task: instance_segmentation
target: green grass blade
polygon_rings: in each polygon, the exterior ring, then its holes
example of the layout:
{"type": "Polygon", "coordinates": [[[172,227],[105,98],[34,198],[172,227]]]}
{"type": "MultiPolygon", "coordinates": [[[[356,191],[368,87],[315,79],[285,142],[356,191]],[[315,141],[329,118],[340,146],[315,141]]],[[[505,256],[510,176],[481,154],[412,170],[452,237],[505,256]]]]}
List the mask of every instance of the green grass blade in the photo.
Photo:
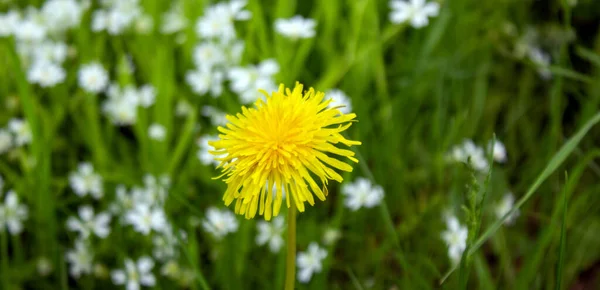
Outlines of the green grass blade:
{"type": "MultiPolygon", "coordinates": [[[[563,213],[562,218],[561,231],[559,251],[559,260],[557,265],[556,276],[556,280],[555,289],[558,290],[562,289],[562,281],[564,269],[564,265],[566,246],[566,222],[568,206],[568,200],[566,191],[562,191],[564,192],[563,197],[563,213]]],[[[567,172],[565,175],[565,183],[567,182],[568,178],[567,172]]]]}

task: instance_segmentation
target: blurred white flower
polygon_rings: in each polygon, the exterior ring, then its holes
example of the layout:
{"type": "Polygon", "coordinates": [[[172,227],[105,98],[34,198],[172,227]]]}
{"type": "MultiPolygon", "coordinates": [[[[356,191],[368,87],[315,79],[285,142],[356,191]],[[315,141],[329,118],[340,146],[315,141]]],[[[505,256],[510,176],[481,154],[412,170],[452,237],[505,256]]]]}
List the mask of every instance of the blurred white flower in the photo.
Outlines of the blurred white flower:
{"type": "Polygon", "coordinates": [[[136,32],[140,34],[148,34],[153,31],[152,30],[154,26],[154,22],[152,16],[145,14],[140,14],[135,20],[134,27],[136,32]]]}
{"type": "Polygon", "coordinates": [[[537,66],[538,74],[544,79],[551,79],[552,74],[550,70],[551,59],[550,55],[546,53],[538,47],[530,47],[527,54],[530,60],[533,64],[537,66]]]}
{"type": "Polygon", "coordinates": [[[188,22],[182,10],[181,6],[179,2],[175,3],[177,4],[172,5],[171,9],[162,15],[162,21],[161,32],[165,34],[172,34],[181,31],[186,28],[188,22]]]}
{"type": "Polygon", "coordinates": [[[198,68],[195,70],[187,72],[185,77],[187,82],[191,87],[193,92],[200,95],[204,95],[209,91],[212,97],[219,97],[222,93],[222,83],[224,79],[222,72],[218,71],[214,71],[210,69],[206,68],[198,68]]]}
{"type": "Polygon", "coordinates": [[[153,287],[156,283],[156,280],[152,272],[152,268],[154,267],[154,261],[149,257],[145,256],[138,259],[136,263],[130,259],[126,259],[124,263],[126,268],[122,269],[111,271],[112,280],[115,285],[125,285],[127,290],[139,290],[141,286],[153,287]]]}
{"type": "Polygon", "coordinates": [[[142,203],[134,205],[133,209],[127,212],[125,216],[126,222],[134,227],[134,230],[145,235],[147,235],[153,230],[157,232],[161,232],[165,230],[168,226],[165,214],[162,208],[157,207],[142,203]]]}
{"type": "MultiPolygon", "coordinates": [[[[159,235],[155,235],[152,240],[153,242],[153,255],[157,260],[162,261],[167,261],[178,257],[178,249],[179,241],[171,227],[167,227],[169,228],[159,235]]],[[[185,232],[179,233],[185,238],[185,232]]]]}
{"type": "Polygon", "coordinates": [[[439,12],[439,4],[436,2],[426,2],[426,0],[410,0],[406,1],[400,0],[391,0],[389,5],[392,10],[390,14],[390,20],[392,23],[399,24],[407,22],[410,22],[411,26],[415,28],[419,28],[429,25],[429,18],[438,16],[439,12]]]}
{"type": "Polygon", "coordinates": [[[271,59],[263,60],[258,66],[236,67],[232,68],[229,72],[229,79],[231,80],[230,87],[231,90],[239,95],[240,101],[245,104],[254,102],[262,95],[258,90],[263,90],[269,93],[278,90],[273,78],[274,75],[279,72],[279,65],[275,60],[271,59]]]}
{"type": "Polygon", "coordinates": [[[96,10],[92,16],[92,30],[97,32],[102,31],[106,31],[112,35],[118,35],[124,32],[134,21],[138,17],[142,14],[141,9],[138,4],[139,0],[121,0],[117,1],[106,2],[111,4],[103,10],[96,10]]]}
{"type": "Polygon", "coordinates": [[[236,218],[232,212],[226,209],[220,210],[214,207],[207,208],[205,220],[203,218],[202,225],[204,230],[213,235],[218,241],[228,234],[236,232],[238,228],[238,222],[236,218]]]}
{"type": "Polygon", "coordinates": [[[53,268],[53,266],[50,260],[46,257],[41,257],[37,259],[36,266],[37,271],[39,275],[43,277],[47,276],[52,272],[53,268]]]}
{"type": "Polygon", "coordinates": [[[82,7],[76,0],[48,0],[42,5],[41,12],[44,18],[46,26],[50,31],[59,33],[75,27],[79,25],[82,13],[82,7]]]}
{"type": "Polygon", "coordinates": [[[315,242],[310,243],[306,252],[299,252],[297,255],[296,263],[298,267],[298,271],[297,276],[298,280],[303,283],[308,283],[311,279],[313,274],[321,272],[322,268],[322,260],[326,258],[327,254],[326,250],[319,247],[319,245],[315,242]]]}
{"type": "Polygon", "coordinates": [[[489,168],[489,164],[486,158],[484,150],[480,147],[474,144],[472,140],[465,139],[461,145],[457,145],[451,148],[450,152],[447,157],[448,160],[455,162],[460,162],[468,164],[472,167],[479,172],[486,173],[489,168]]]}
{"type": "Polygon", "coordinates": [[[175,115],[179,117],[184,117],[189,115],[194,110],[190,103],[185,100],[181,99],[177,102],[175,109],[175,115]]]}
{"type": "Polygon", "coordinates": [[[341,237],[341,233],[339,229],[328,227],[325,231],[323,235],[323,243],[326,245],[332,245],[341,237]]]}
{"type": "Polygon", "coordinates": [[[26,205],[20,203],[17,194],[12,190],[7,192],[3,204],[0,204],[0,234],[2,234],[3,229],[6,227],[9,233],[13,235],[17,235],[21,233],[23,229],[22,223],[28,218],[28,209],[26,205]]]}
{"type": "Polygon", "coordinates": [[[37,21],[30,18],[22,19],[17,25],[13,32],[17,41],[20,41],[28,43],[33,43],[41,41],[46,37],[47,33],[46,27],[37,21]]]}
{"type": "Polygon", "coordinates": [[[88,162],[83,162],[78,165],[77,171],[69,174],[69,182],[72,188],[76,195],[83,197],[89,194],[95,199],[99,199],[103,197],[103,193],[102,176],[94,172],[94,169],[92,164],[88,162]]]}
{"type": "Polygon", "coordinates": [[[210,118],[212,124],[216,126],[224,126],[226,125],[228,121],[226,118],[226,114],[218,109],[214,107],[206,105],[202,107],[202,115],[210,118]]]}
{"type": "Polygon", "coordinates": [[[152,140],[159,141],[164,141],[164,140],[166,136],[166,131],[165,127],[159,124],[155,123],[154,123],[149,126],[148,131],[148,135],[152,140]]]}
{"type": "Polygon", "coordinates": [[[8,130],[4,129],[0,129],[0,154],[2,154],[10,150],[13,145],[13,138],[11,134],[8,130]]]}
{"type": "Polygon", "coordinates": [[[32,134],[31,129],[28,122],[18,119],[14,118],[9,121],[8,125],[8,129],[14,136],[14,145],[18,146],[22,146],[31,143],[33,137],[32,134]]]}
{"type": "Polygon", "coordinates": [[[260,246],[264,245],[268,243],[269,248],[272,253],[278,253],[280,249],[284,243],[282,236],[285,229],[285,219],[281,216],[277,216],[271,221],[259,221],[257,224],[258,235],[256,237],[256,243],[260,246]]]}
{"type": "MultiPolygon", "coordinates": [[[[503,198],[494,206],[494,211],[497,218],[500,219],[510,212],[510,211],[514,206],[514,202],[515,200],[513,195],[510,191],[503,196],[503,198]]],[[[510,214],[504,222],[505,225],[513,225],[516,219],[520,214],[519,208],[510,214]]]]}
{"type": "Polygon", "coordinates": [[[129,193],[124,185],[120,184],[116,186],[115,193],[115,201],[111,204],[109,208],[111,213],[116,215],[120,215],[124,214],[133,208],[134,203],[133,196],[129,193]]]}
{"type": "Polygon", "coordinates": [[[447,230],[443,232],[441,236],[443,240],[444,240],[448,247],[448,254],[451,261],[455,265],[459,263],[461,259],[463,253],[466,248],[466,243],[468,235],[468,229],[460,224],[460,223],[456,217],[452,215],[448,215],[444,218],[447,226],[447,230]]]}
{"type": "Polygon", "coordinates": [[[27,73],[27,78],[30,83],[38,84],[43,87],[52,87],[64,81],[66,74],[64,70],[61,66],[51,62],[45,61],[36,61],[29,69],[27,73]]]}
{"type": "Polygon", "coordinates": [[[139,103],[139,93],[134,86],[127,86],[121,89],[118,85],[114,84],[109,86],[107,91],[108,99],[103,104],[103,111],[111,120],[116,125],[122,126],[135,124],[137,120],[137,111],[139,103]]]}
{"type": "Polygon", "coordinates": [[[103,91],[107,86],[109,82],[109,78],[107,72],[101,64],[97,62],[92,62],[81,67],[78,73],[78,78],[79,86],[85,91],[91,93],[98,93],[103,91]]]}
{"type": "Polygon", "coordinates": [[[506,149],[504,145],[501,141],[497,140],[495,140],[495,142],[491,141],[489,142],[488,147],[488,151],[492,152],[493,150],[493,159],[497,162],[502,163],[506,162],[507,158],[507,154],[506,149]]]}
{"type": "Polygon", "coordinates": [[[223,2],[215,4],[206,8],[204,16],[198,19],[196,26],[196,32],[198,36],[205,38],[215,38],[219,39],[223,42],[228,42],[236,38],[236,34],[234,24],[234,20],[248,20],[251,16],[249,11],[243,9],[246,4],[246,0],[235,0],[228,3],[223,2]]]}
{"type": "Polygon", "coordinates": [[[145,108],[149,108],[151,106],[155,103],[156,96],[156,92],[155,88],[151,85],[146,84],[140,87],[137,93],[138,100],[138,104],[143,107],[145,108]]]}
{"type": "Polygon", "coordinates": [[[85,241],[81,239],[76,239],[74,249],[66,251],[66,258],[70,265],[69,274],[75,278],[79,278],[83,274],[91,274],[93,267],[93,250],[89,247],[85,241]]]}
{"type": "Polygon", "coordinates": [[[11,10],[5,13],[0,13],[0,37],[5,37],[14,34],[17,28],[20,24],[21,18],[18,11],[16,10],[11,10]]]}
{"type": "Polygon", "coordinates": [[[78,232],[81,236],[82,239],[86,239],[90,237],[91,233],[102,239],[107,237],[110,232],[110,224],[111,216],[107,213],[98,213],[96,216],[94,213],[94,209],[90,206],[81,206],[78,211],[79,219],[75,217],[69,217],[66,224],[67,228],[72,231],[78,232]]]}
{"type": "Polygon", "coordinates": [[[384,192],[382,187],[378,185],[373,185],[370,180],[365,178],[359,177],[356,181],[352,183],[348,183],[343,185],[341,190],[342,194],[346,196],[344,203],[350,210],[355,211],[362,207],[371,208],[379,205],[382,200],[384,196],[384,192]]]}
{"type": "Polygon", "coordinates": [[[199,138],[197,142],[199,149],[197,153],[197,156],[201,163],[205,165],[211,165],[218,166],[220,163],[220,161],[215,160],[215,156],[209,153],[210,150],[214,150],[214,148],[207,143],[210,141],[215,141],[219,140],[218,135],[204,135],[199,138]]]}
{"type": "Polygon", "coordinates": [[[340,112],[344,114],[348,114],[352,112],[352,106],[350,98],[342,91],[338,89],[332,89],[325,93],[325,99],[330,99],[333,101],[327,106],[330,108],[337,107],[340,112]]]}
{"type": "Polygon", "coordinates": [[[312,19],[297,15],[293,17],[288,19],[281,19],[283,18],[276,19],[274,23],[276,32],[290,39],[295,40],[305,38],[310,38],[314,37],[316,33],[315,31],[316,21],[312,19]]]}
{"type": "Polygon", "coordinates": [[[63,63],[67,56],[68,48],[66,43],[62,42],[56,42],[48,40],[32,45],[31,57],[35,63],[42,62],[50,63],[58,65],[63,63]]]}
{"type": "Polygon", "coordinates": [[[194,47],[193,54],[193,60],[195,65],[201,70],[210,70],[215,66],[221,64],[225,62],[227,58],[222,47],[213,42],[202,42],[194,47]]]}

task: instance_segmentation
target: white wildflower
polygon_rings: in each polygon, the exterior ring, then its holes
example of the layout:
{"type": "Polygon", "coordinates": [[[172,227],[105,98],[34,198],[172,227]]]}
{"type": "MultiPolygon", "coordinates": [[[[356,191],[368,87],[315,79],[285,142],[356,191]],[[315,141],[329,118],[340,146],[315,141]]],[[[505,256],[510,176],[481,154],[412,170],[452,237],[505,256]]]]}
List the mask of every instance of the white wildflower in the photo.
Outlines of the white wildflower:
{"type": "Polygon", "coordinates": [[[495,142],[490,141],[488,145],[488,151],[492,152],[493,150],[493,159],[497,162],[501,163],[505,163],[507,159],[507,154],[506,149],[504,145],[501,141],[497,140],[495,140],[495,142]]]}
{"type": "Polygon", "coordinates": [[[452,147],[448,156],[447,159],[451,161],[458,162],[466,163],[473,167],[476,171],[484,173],[487,172],[489,168],[489,164],[484,151],[482,148],[476,145],[470,140],[464,140],[462,144],[452,147]]]}
{"type": "MultiPolygon", "coordinates": [[[[497,218],[500,219],[510,212],[510,211],[514,206],[515,199],[512,193],[508,191],[503,197],[500,202],[495,205],[494,211],[497,218]]],[[[505,225],[513,225],[520,213],[519,209],[517,209],[511,214],[510,214],[504,222],[505,225]]]]}
{"type": "MultiPolygon", "coordinates": [[[[0,154],[6,153],[6,152],[12,148],[13,144],[13,139],[11,134],[8,130],[4,129],[0,129],[0,154]]],[[[1,191],[1,186],[0,189],[1,191]]]]}
{"type": "Polygon", "coordinates": [[[170,10],[164,13],[162,17],[162,21],[161,32],[165,34],[171,34],[179,32],[186,28],[188,22],[182,10],[181,6],[178,2],[172,6],[170,10]]]}
{"type": "Polygon", "coordinates": [[[19,199],[16,193],[11,190],[6,195],[3,204],[0,204],[0,234],[2,234],[3,229],[6,227],[9,233],[13,235],[17,235],[21,233],[23,229],[22,223],[28,218],[28,209],[26,205],[20,203],[19,199]]]}
{"type": "Polygon", "coordinates": [[[82,66],[78,72],[78,76],[79,86],[85,91],[91,93],[98,93],[103,91],[107,86],[109,82],[109,78],[107,72],[101,64],[97,62],[93,62],[82,66]]]}
{"type": "Polygon", "coordinates": [[[143,85],[143,86],[139,88],[137,96],[138,98],[138,104],[141,106],[145,108],[149,108],[151,106],[155,103],[156,96],[156,92],[155,88],[151,85],[143,85]]]}
{"type": "Polygon", "coordinates": [[[321,272],[322,268],[322,260],[326,258],[327,254],[326,250],[319,247],[319,245],[315,242],[311,242],[306,252],[301,252],[297,254],[296,263],[298,267],[298,272],[297,277],[300,282],[304,283],[308,283],[311,279],[313,274],[321,272]]]}
{"type": "Polygon", "coordinates": [[[11,119],[8,124],[8,129],[14,136],[14,145],[18,146],[22,146],[31,143],[33,137],[31,129],[28,122],[24,121],[21,119],[11,119]]]}
{"type": "Polygon", "coordinates": [[[258,90],[263,90],[269,93],[278,90],[273,78],[274,75],[279,72],[279,66],[277,62],[271,58],[262,62],[258,66],[238,67],[232,68],[229,72],[229,78],[231,81],[230,87],[232,91],[238,94],[241,102],[245,104],[254,102],[262,95],[258,90]]]}
{"type": "Polygon", "coordinates": [[[75,241],[75,248],[66,252],[66,258],[70,265],[69,274],[75,278],[79,278],[83,274],[90,274],[93,269],[93,259],[94,257],[92,249],[88,246],[84,240],[80,239],[75,241]]]}
{"type": "Polygon", "coordinates": [[[447,230],[442,233],[442,238],[448,246],[448,254],[450,259],[453,264],[458,264],[460,261],[463,253],[466,248],[466,242],[468,235],[468,229],[460,224],[460,223],[456,217],[451,215],[445,217],[446,220],[447,230]]]}
{"type": "Polygon", "coordinates": [[[111,271],[112,280],[115,285],[125,285],[127,290],[139,290],[141,286],[153,287],[156,283],[156,280],[152,272],[152,268],[154,267],[154,261],[150,257],[144,256],[135,262],[130,259],[126,259],[124,263],[126,268],[122,269],[111,271]]]}
{"type": "Polygon", "coordinates": [[[227,58],[222,47],[213,42],[204,42],[195,46],[193,53],[193,59],[195,66],[203,70],[209,70],[215,66],[221,64],[225,62],[227,58]]]}
{"type": "Polygon", "coordinates": [[[322,238],[325,245],[332,245],[341,237],[341,233],[339,229],[333,228],[327,228],[324,233],[322,238]]]}
{"type": "Polygon", "coordinates": [[[392,23],[399,24],[407,22],[410,22],[411,26],[415,28],[419,28],[427,26],[429,23],[429,18],[438,16],[439,12],[439,4],[436,2],[426,2],[426,0],[410,0],[406,1],[400,0],[392,0],[389,4],[392,10],[390,14],[390,20],[392,23]]]}
{"type": "Polygon", "coordinates": [[[0,37],[4,37],[12,35],[16,32],[17,29],[20,24],[21,18],[18,11],[16,10],[11,10],[5,13],[0,13],[0,37]]]}
{"type": "Polygon", "coordinates": [[[327,106],[330,108],[337,107],[340,112],[344,114],[348,114],[352,112],[352,106],[350,98],[342,91],[338,89],[332,89],[325,93],[325,97],[326,99],[330,99],[333,101],[327,106]]]}
{"type": "Polygon", "coordinates": [[[195,70],[187,72],[185,77],[187,82],[191,87],[194,93],[201,95],[203,95],[210,91],[211,97],[219,97],[222,93],[222,84],[224,77],[222,71],[214,71],[210,69],[206,68],[198,68],[195,70]]]}
{"type": "Polygon", "coordinates": [[[82,13],[82,7],[76,0],[47,0],[41,8],[41,11],[48,29],[53,32],[63,32],[71,28],[77,27],[79,25],[82,13]]]}
{"type": "Polygon", "coordinates": [[[196,24],[196,32],[198,36],[205,38],[216,38],[224,42],[228,42],[236,38],[236,34],[234,24],[234,20],[245,20],[249,19],[251,15],[249,11],[243,9],[246,4],[246,0],[235,0],[228,3],[224,2],[215,4],[206,8],[204,16],[199,19],[196,24]]]}
{"type": "Polygon", "coordinates": [[[149,126],[148,131],[148,135],[152,140],[159,141],[164,141],[164,140],[166,136],[166,131],[165,127],[159,124],[155,123],[154,123],[149,126]]]}
{"type": "Polygon", "coordinates": [[[150,206],[151,205],[140,203],[142,204],[135,204],[133,209],[126,213],[125,218],[127,223],[131,224],[134,228],[134,230],[145,235],[147,235],[153,230],[157,232],[161,232],[165,230],[168,226],[165,214],[162,208],[150,206]]]}
{"type": "Polygon", "coordinates": [[[290,39],[295,40],[305,38],[310,38],[314,37],[316,33],[315,31],[316,21],[312,19],[297,15],[293,17],[288,19],[281,19],[283,18],[276,19],[274,23],[276,32],[290,39]]]}
{"type": "Polygon", "coordinates": [[[283,245],[284,243],[282,236],[285,229],[285,219],[281,216],[277,216],[271,221],[259,221],[257,224],[258,235],[256,237],[256,243],[260,246],[264,245],[268,243],[269,248],[272,253],[277,253],[283,245]]]}
{"type": "Polygon", "coordinates": [[[70,173],[69,178],[69,182],[73,190],[78,196],[83,197],[89,194],[95,199],[99,199],[103,197],[103,193],[102,176],[94,172],[93,164],[86,162],[79,164],[76,172],[70,173]]]}
{"type": "Polygon", "coordinates": [[[202,221],[202,225],[205,231],[206,231],[213,235],[216,239],[220,240],[221,239],[228,234],[236,232],[238,228],[238,222],[236,218],[233,213],[226,209],[220,210],[214,207],[209,207],[206,212],[206,218],[202,221]]]}
{"type": "Polygon", "coordinates": [[[64,81],[66,74],[64,70],[61,66],[51,62],[45,61],[36,61],[29,69],[27,73],[27,78],[29,82],[38,84],[42,87],[52,87],[64,81]]]}
{"type": "Polygon", "coordinates": [[[100,238],[105,238],[109,235],[110,231],[110,224],[111,216],[107,213],[98,213],[96,216],[92,207],[90,206],[81,206],[78,211],[79,215],[79,219],[75,217],[69,217],[67,220],[67,228],[72,231],[78,232],[81,236],[81,238],[86,239],[92,234],[93,234],[100,238]]]}
{"type": "Polygon", "coordinates": [[[346,206],[354,212],[362,207],[371,208],[376,206],[380,204],[384,196],[384,192],[382,187],[378,185],[373,185],[369,179],[358,177],[354,183],[348,183],[343,185],[341,190],[342,194],[346,196],[344,202],[346,206]]]}
{"type": "Polygon", "coordinates": [[[216,126],[224,126],[226,125],[228,121],[226,118],[226,114],[218,109],[214,107],[206,105],[202,107],[202,115],[210,118],[212,124],[216,126]]]}

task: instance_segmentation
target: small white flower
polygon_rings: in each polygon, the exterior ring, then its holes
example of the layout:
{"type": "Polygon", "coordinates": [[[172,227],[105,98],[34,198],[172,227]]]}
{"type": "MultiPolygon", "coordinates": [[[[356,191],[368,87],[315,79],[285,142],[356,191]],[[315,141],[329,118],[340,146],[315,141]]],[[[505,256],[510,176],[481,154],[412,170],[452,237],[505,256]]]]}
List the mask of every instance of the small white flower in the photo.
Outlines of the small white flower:
{"type": "Polygon", "coordinates": [[[78,73],[78,79],[80,87],[87,92],[94,93],[98,93],[102,91],[107,87],[109,80],[108,73],[101,64],[97,62],[92,63],[88,64],[81,67],[78,73]]]}
{"type": "MultiPolygon", "coordinates": [[[[178,246],[179,242],[173,231],[171,226],[160,235],[155,235],[152,240],[154,246],[153,251],[153,255],[157,260],[162,261],[167,261],[171,259],[177,258],[178,254],[178,246]]],[[[185,233],[182,231],[181,235],[185,237],[185,233]]]]}
{"type": "Polygon", "coordinates": [[[152,16],[145,14],[143,14],[138,17],[135,21],[134,27],[136,32],[140,34],[147,34],[151,32],[154,26],[154,22],[152,16]]]}
{"type": "Polygon", "coordinates": [[[14,136],[14,145],[18,146],[22,146],[31,143],[33,136],[29,124],[21,119],[11,119],[8,124],[8,129],[14,136]]]}
{"type": "Polygon", "coordinates": [[[5,37],[13,34],[16,32],[17,28],[20,24],[21,19],[19,14],[17,10],[11,10],[6,13],[4,13],[0,14],[0,37],[5,37]]]}
{"type": "Polygon", "coordinates": [[[27,75],[28,80],[32,83],[36,83],[43,87],[52,87],[58,84],[63,82],[66,76],[64,69],[60,66],[54,63],[46,61],[36,61],[29,69],[27,75]]]}
{"type": "Polygon", "coordinates": [[[165,34],[172,34],[181,31],[186,28],[188,22],[182,10],[181,6],[178,1],[176,4],[172,6],[170,10],[163,14],[162,21],[161,32],[165,34]]]}
{"type": "Polygon", "coordinates": [[[92,16],[92,31],[106,31],[112,35],[118,35],[124,32],[142,13],[141,9],[138,4],[139,0],[121,0],[117,1],[113,1],[107,10],[96,10],[92,16]]]}
{"type": "Polygon", "coordinates": [[[315,242],[311,242],[306,252],[301,252],[297,254],[296,263],[298,267],[298,272],[297,277],[300,282],[304,283],[308,283],[311,279],[313,274],[321,272],[322,268],[322,260],[326,258],[327,254],[326,250],[319,247],[319,245],[315,242]]]}
{"type": "Polygon", "coordinates": [[[125,267],[124,269],[114,270],[111,274],[113,283],[117,285],[125,285],[127,290],[139,290],[141,286],[153,287],[156,283],[156,280],[152,272],[154,265],[154,261],[150,257],[144,256],[135,262],[130,259],[126,259],[124,263],[125,267]]]}
{"type": "Polygon", "coordinates": [[[17,195],[13,190],[7,192],[6,196],[4,200],[4,204],[0,204],[0,234],[2,234],[1,231],[6,227],[9,233],[13,235],[17,235],[21,233],[23,229],[22,222],[28,218],[28,209],[26,205],[20,203],[17,195]]]}
{"type": "Polygon", "coordinates": [[[277,216],[271,222],[263,221],[259,221],[257,224],[258,236],[257,234],[256,241],[257,245],[261,246],[268,243],[270,249],[272,253],[277,253],[283,245],[284,241],[282,237],[285,227],[285,219],[281,216],[277,216]]]}
{"type": "MultiPolygon", "coordinates": [[[[510,211],[514,206],[514,202],[515,200],[513,195],[510,191],[503,196],[501,201],[495,205],[494,211],[498,219],[500,219],[510,212],[510,211]]],[[[505,225],[513,225],[520,213],[519,209],[518,209],[511,214],[510,214],[504,222],[505,225]]]]}
{"type": "Polygon", "coordinates": [[[506,149],[504,145],[501,141],[497,140],[495,140],[495,142],[490,141],[488,145],[488,151],[493,151],[493,159],[497,162],[502,163],[506,162],[507,158],[507,154],[506,149]]]}
{"type": "Polygon", "coordinates": [[[445,217],[446,220],[447,230],[442,233],[442,238],[448,246],[448,254],[450,259],[453,264],[458,264],[460,261],[463,253],[466,248],[466,243],[468,235],[468,229],[460,224],[460,223],[456,217],[451,215],[445,217]]]}
{"type": "Polygon", "coordinates": [[[12,148],[13,144],[12,136],[10,132],[4,129],[0,129],[0,154],[6,153],[6,152],[12,148]]]}
{"type": "Polygon", "coordinates": [[[197,142],[199,149],[197,153],[197,156],[201,163],[205,165],[211,165],[218,166],[220,163],[220,161],[215,160],[215,155],[210,154],[209,151],[215,149],[209,145],[208,141],[215,141],[219,140],[218,135],[204,135],[199,138],[197,142]]]}
{"type": "Polygon", "coordinates": [[[236,232],[238,228],[238,222],[233,213],[226,209],[220,210],[214,207],[209,207],[206,212],[206,218],[202,220],[202,225],[205,231],[206,231],[213,235],[216,239],[220,240],[221,239],[228,234],[236,232]]]}
{"type": "Polygon", "coordinates": [[[324,233],[323,236],[323,243],[326,245],[333,245],[341,236],[341,231],[335,228],[327,228],[324,233]]]}
{"type": "Polygon", "coordinates": [[[157,207],[153,207],[147,204],[135,204],[133,209],[126,213],[125,218],[127,223],[131,224],[134,228],[134,230],[145,235],[147,235],[153,230],[157,232],[161,232],[165,230],[168,226],[165,214],[162,208],[157,207]]]}
{"type": "Polygon", "coordinates": [[[429,17],[436,17],[439,13],[439,4],[436,2],[426,2],[426,0],[410,0],[406,1],[400,0],[393,0],[389,2],[392,10],[390,14],[390,20],[392,23],[399,24],[407,22],[410,22],[411,26],[415,28],[420,28],[429,25],[429,17]]]}
{"type": "Polygon", "coordinates": [[[164,140],[166,136],[166,131],[165,127],[159,124],[155,123],[154,123],[149,126],[148,133],[149,137],[153,140],[158,141],[164,141],[164,140]]]}
{"type": "Polygon", "coordinates": [[[120,215],[127,212],[133,208],[134,202],[132,194],[128,193],[126,187],[121,184],[117,185],[115,190],[116,194],[115,200],[110,206],[110,212],[116,215],[120,215]]]}
{"type": "Polygon", "coordinates": [[[36,266],[37,271],[39,275],[43,277],[47,276],[51,273],[53,269],[51,261],[47,258],[45,257],[41,257],[37,259],[36,266]]]}
{"type": "Polygon", "coordinates": [[[62,42],[57,42],[46,40],[41,43],[37,43],[31,47],[31,57],[35,63],[39,62],[43,62],[57,64],[62,64],[66,58],[68,53],[68,47],[66,43],[62,42]]]}
{"type": "Polygon", "coordinates": [[[48,29],[53,32],[63,32],[79,25],[82,13],[82,8],[76,0],[49,0],[43,4],[41,11],[48,29]]]}
{"type": "Polygon", "coordinates": [[[219,46],[213,42],[204,42],[199,44],[194,48],[193,53],[193,59],[195,66],[204,70],[209,70],[215,66],[224,63],[227,59],[225,54],[223,48],[219,46]]]}
{"type": "Polygon", "coordinates": [[[210,91],[211,97],[219,97],[222,93],[222,83],[224,79],[223,73],[220,71],[214,71],[210,69],[206,68],[199,68],[192,71],[188,71],[185,77],[187,82],[191,87],[194,93],[201,95],[203,95],[210,91]]]}
{"type": "Polygon", "coordinates": [[[344,114],[348,114],[352,112],[352,106],[350,98],[342,91],[338,89],[332,89],[325,93],[326,99],[330,99],[333,101],[327,106],[330,108],[337,107],[340,112],[344,114]]]}
{"type": "Polygon", "coordinates": [[[297,15],[293,17],[288,19],[281,19],[283,18],[276,19],[274,23],[276,32],[284,36],[293,40],[304,38],[310,38],[314,37],[316,33],[315,31],[316,21],[312,19],[297,15]]]}
{"type": "Polygon", "coordinates": [[[228,3],[223,2],[215,4],[206,8],[205,15],[198,20],[196,24],[196,32],[198,36],[205,38],[215,38],[219,39],[223,42],[228,42],[236,38],[235,28],[233,24],[234,20],[245,20],[249,19],[251,15],[249,11],[243,9],[247,3],[246,0],[235,0],[228,3]]]}
{"type": "Polygon", "coordinates": [[[451,161],[464,163],[468,164],[478,171],[483,173],[487,172],[489,168],[489,164],[484,151],[483,148],[479,147],[472,142],[474,141],[466,139],[468,140],[464,140],[462,144],[452,147],[448,155],[447,159],[451,161]]]}
{"type": "Polygon", "coordinates": [[[550,79],[552,75],[550,69],[551,59],[550,55],[546,53],[538,47],[531,47],[528,51],[528,56],[531,62],[532,62],[537,66],[539,75],[544,79],[550,79]]]}
{"type": "Polygon", "coordinates": [[[89,194],[95,199],[99,199],[103,197],[103,192],[102,177],[98,174],[94,172],[93,164],[86,162],[78,164],[78,171],[70,173],[69,178],[69,182],[73,190],[78,196],[83,197],[89,194]]]}
{"type": "Polygon", "coordinates": [[[151,106],[155,103],[156,95],[156,91],[153,86],[149,85],[143,85],[138,91],[137,98],[138,96],[138,104],[143,107],[145,108],[149,108],[151,106]]]}
{"type": "Polygon", "coordinates": [[[137,111],[140,100],[140,94],[136,88],[132,86],[127,86],[122,89],[117,85],[109,85],[107,92],[108,98],[103,104],[103,111],[111,120],[114,124],[122,126],[135,124],[137,120],[137,111]]]}
{"type": "Polygon", "coordinates": [[[107,213],[100,213],[94,216],[94,209],[90,206],[81,206],[78,211],[79,215],[79,219],[75,217],[69,217],[67,220],[67,227],[69,230],[79,232],[81,238],[86,239],[92,234],[93,234],[102,239],[107,237],[110,232],[110,224],[111,216],[107,213]]]}
{"type": "Polygon", "coordinates": [[[13,32],[17,40],[22,42],[31,43],[38,42],[42,40],[46,37],[47,33],[46,27],[33,19],[25,19],[20,22],[13,32]]]}
{"type": "Polygon", "coordinates": [[[369,179],[358,177],[355,182],[342,185],[341,193],[347,197],[344,201],[346,206],[354,212],[362,207],[371,208],[379,205],[384,196],[384,192],[382,187],[378,185],[373,185],[369,179]]]}
{"type": "Polygon", "coordinates": [[[67,261],[71,264],[69,269],[70,275],[75,278],[79,278],[83,274],[90,274],[93,269],[93,260],[94,256],[91,248],[87,245],[85,241],[81,239],[75,241],[75,248],[66,252],[66,257],[67,261]]]}
{"type": "Polygon", "coordinates": [[[230,70],[228,76],[231,81],[230,86],[231,90],[239,95],[240,101],[245,104],[254,102],[263,95],[258,90],[263,90],[269,93],[277,90],[273,77],[280,70],[278,63],[272,59],[267,59],[257,66],[239,67],[235,67],[230,70]]]}

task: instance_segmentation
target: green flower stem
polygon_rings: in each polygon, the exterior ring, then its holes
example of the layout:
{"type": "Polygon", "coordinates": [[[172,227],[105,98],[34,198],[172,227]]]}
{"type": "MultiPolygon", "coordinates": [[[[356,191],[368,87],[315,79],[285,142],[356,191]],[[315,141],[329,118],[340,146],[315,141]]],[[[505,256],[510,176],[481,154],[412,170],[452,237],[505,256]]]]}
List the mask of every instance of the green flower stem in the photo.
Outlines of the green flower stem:
{"type": "Polygon", "coordinates": [[[9,289],[10,287],[9,279],[10,276],[9,269],[8,242],[7,238],[8,232],[9,231],[1,231],[3,229],[0,229],[0,239],[1,254],[0,259],[2,262],[2,281],[3,289],[9,289]]]}
{"type": "Polygon", "coordinates": [[[295,285],[295,267],[296,245],[296,207],[293,203],[288,210],[288,222],[287,231],[288,235],[287,244],[286,269],[285,290],[293,290],[295,285]]]}

